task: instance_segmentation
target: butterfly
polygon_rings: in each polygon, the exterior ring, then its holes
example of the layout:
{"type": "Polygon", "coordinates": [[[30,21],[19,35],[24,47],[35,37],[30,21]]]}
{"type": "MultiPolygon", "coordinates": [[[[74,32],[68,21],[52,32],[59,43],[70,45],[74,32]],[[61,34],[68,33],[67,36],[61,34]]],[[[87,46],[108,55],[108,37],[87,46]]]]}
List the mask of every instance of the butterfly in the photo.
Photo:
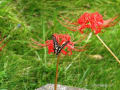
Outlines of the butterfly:
{"type": "Polygon", "coordinates": [[[67,41],[63,44],[60,46],[57,41],[54,35],[52,35],[53,42],[54,46],[54,52],[57,56],[61,51],[69,42],[70,41],[67,41]]]}

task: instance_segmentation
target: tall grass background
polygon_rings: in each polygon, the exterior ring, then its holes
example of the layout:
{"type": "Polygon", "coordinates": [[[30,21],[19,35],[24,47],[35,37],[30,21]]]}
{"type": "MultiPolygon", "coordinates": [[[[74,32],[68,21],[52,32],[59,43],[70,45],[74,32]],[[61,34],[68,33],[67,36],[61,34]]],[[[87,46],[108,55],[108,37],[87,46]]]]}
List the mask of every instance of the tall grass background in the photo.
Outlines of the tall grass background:
{"type": "MultiPolygon", "coordinates": [[[[59,15],[66,15],[72,20],[76,19],[85,12],[95,12],[97,11],[103,15],[105,19],[111,18],[120,13],[120,0],[0,0],[0,28],[1,38],[5,38],[5,39],[1,46],[6,42],[6,46],[0,53],[0,90],[33,90],[49,83],[54,83],[56,67],[56,60],[57,60],[55,55],[49,55],[46,48],[40,49],[35,49],[30,46],[31,42],[32,44],[31,37],[38,41],[42,43],[46,40],[51,39],[51,35],[54,33],[60,33],[67,34],[71,35],[72,39],[79,40],[81,34],[78,32],[73,32],[68,30],[64,27],[58,22],[59,15]]],[[[89,41],[89,46],[85,52],[73,52],[73,56],[62,56],[60,62],[58,83],[64,85],[72,86],[81,88],[85,88],[93,90],[120,90],[120,66],[111,55],[93,34],[92,37],[89,41]],[[99,59],[90,58],[89,55],[95,55],[97,54],[101,55],[104,59],[98,60],[99,59]]],[[[112,27],[103,30],[106,32],[100,34],[101,37],[117,56],[120,58],[120,25],[119,23],[112,27]]]]}

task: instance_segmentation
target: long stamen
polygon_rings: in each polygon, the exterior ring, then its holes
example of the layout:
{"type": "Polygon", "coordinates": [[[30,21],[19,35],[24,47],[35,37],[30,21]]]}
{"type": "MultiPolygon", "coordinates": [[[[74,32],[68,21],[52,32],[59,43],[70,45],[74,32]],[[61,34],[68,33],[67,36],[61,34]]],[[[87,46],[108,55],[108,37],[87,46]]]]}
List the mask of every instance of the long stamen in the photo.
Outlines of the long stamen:
{"type": "Polygon", "coordinates": [[[78,25],[80,25],[76,22],[78,21],[75,22],[72,22],[71,19],[70,21],[68,17],[62,17],[61,15],[61,18],[65,23],[77,26],[78,25]]]}

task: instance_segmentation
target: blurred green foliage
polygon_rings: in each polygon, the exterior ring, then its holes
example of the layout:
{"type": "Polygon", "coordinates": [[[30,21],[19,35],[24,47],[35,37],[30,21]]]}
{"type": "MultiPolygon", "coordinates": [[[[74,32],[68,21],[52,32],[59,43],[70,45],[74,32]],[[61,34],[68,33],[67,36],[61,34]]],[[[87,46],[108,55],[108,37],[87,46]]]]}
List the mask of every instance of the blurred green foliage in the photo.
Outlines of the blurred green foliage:
{"type": "MultiPolygon", "coordinates": [[[[77,18],[82,14],[87,11],[88,12],[95,12],[97,11],[103,15],[105,19],[112,17],[120,13],[120,0],[0,0],[0,28],[1,38],[5,38],[5,41],[2,43],[7,43],[6,47],[0,52],[0,89],[11,90],[33,90],[42,86],[49,83],[54,83],[56,67],[56,56],[47,54],[47,49],[35,49],[30,46],[31,42],[31,37],[40,42],[41,42],[40,38],[43,39],[43,42],[48,39],[51,39],[51,35],[54,33],[68,33],[73,37],[78,40],[81,34],[77,32],[72,32],[68,30],[64,27],[58,22],[59,15],[68,15],[73,21],[77,18]]],[[[97,39],[94,35],[93,35],[90,41],[87,51],[83,52],[74,52],[72,56],[62,56],[60,63],[58,83],[60,84],[72,86],[77,87],[86,88],[94,90],[120,90],[119,82],[120,84],[120,74],[119,65],[110,54],[102,45],[97,39]],[[94,55],[97,54],[104,56],[102,60],[97,60],[89,58],[89,55],[94,55]]],[[[120,31],[119,29],[120,27],[119,23],[115,26],[104,30],[107,31],[100,34],[101,37],[120,59],[120,31]]]]}

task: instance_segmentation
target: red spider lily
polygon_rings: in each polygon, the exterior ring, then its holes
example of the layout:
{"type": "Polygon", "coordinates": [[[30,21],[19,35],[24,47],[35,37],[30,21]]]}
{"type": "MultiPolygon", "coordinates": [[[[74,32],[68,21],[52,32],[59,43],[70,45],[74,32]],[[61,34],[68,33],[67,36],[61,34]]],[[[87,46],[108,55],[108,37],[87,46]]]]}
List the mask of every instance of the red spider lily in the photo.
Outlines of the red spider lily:
{"type": "MultiPolygon", "coordinates": [[[[93,13],[86,13],[88,12],[85,13],[82,15],[80,17],[77,21],[78,22],[71,22],[67,20],[67,23],[65,24],[69,24],[67,25],[66,25],[62,23],[61,22],[59,19],[60,23],[62,24],[69,29],[73,31],[77,31],[78,29],[82,34],[83,32],[83,30],[87,28],[91,28],[92,30],[92,32],[93,30],[95,34],[96,34],[100,33],[102,28],[104,28],[108,27],[113,26],[117,23],[118,23],[119,20],[115,22],[113,21],[115,20],[119,17],[117,15],[116,17],[105,20],[103,20],[103,16],[97,12],[93,13]],[[70,25],[74,25],[75,27],[68,26],[70,25]]],[[[66,22],[66,19],[62,18],[65,22],[66,22]]]]}
{"type": "MultiPolygon", "coordinates": [[[[76,42],[73,42],[71,41],[71,37],[68,34],[53,34],[55,37],[58,43],[61,46],[62,45],[66,42],[69,41],[68,44],[61,51],[62,54],[67,55],[68,54],[68,55],[72,55],[72,50],[74,50],[74,51],[84,51],[84,49],[77,49],[77,48],[75,48],[75,44],[76,44],[76,42]]],[[[33,39],[31,40],[34,42],[34,44],[36,44],[37,46],[39,46],[39,47],[47,47],[48,48],[48,54],[54,53],[54,44],[53,44],[53,40],[47,40],[47,41],[45,41],[45,44],[41,44],[41,43],[39,43],[33,39]]],[[[35,47],[35,48],[38,48],[38,47],[35,47]]],[[[82,48],[86,46],[84,46],[82,48]]],[[[34,47],[34,46],[33,46],[34,47]]]]}
{"type": "MultiPolygon", "coordinates": [[[[84,51],[84,49],[79,49],[75,48],[75,46],[76,42],[72,42],[71,39],[71,37],[67,34],[53,34],[52,36],[53,40],[49,40],[45,41],[45,44],[38,43],[38,42],[33,39],[31,40],[35,43],[34,44],[38,46],[37,49],[39,47],[47,47],[48,49],[48,54],[54,53],[54,54],[59,55],[57,57],[56,72],[55,82],[54,86],[54,90],[57,90],[57,86],[58,72],[58,68],[60,56],[60,54],[57,54],[55,53],[56,51],[55,46],[59,46],[57,48],[57,50],[61,49],[61,53],[65,55],[68,55],[66,54],[71,55],[72,55],[72,50],[77,51],[84,51]],[[65,45],[64,46],[64,47],[61,46],[65,45]]],[[[34,47],[36,48],[37,47],[33,46],[34,47]]],[[[83,47],[85,47],[84,45],[83,47]]],[[[58,50],[57,52],[58,53],[58,50]]]]}

